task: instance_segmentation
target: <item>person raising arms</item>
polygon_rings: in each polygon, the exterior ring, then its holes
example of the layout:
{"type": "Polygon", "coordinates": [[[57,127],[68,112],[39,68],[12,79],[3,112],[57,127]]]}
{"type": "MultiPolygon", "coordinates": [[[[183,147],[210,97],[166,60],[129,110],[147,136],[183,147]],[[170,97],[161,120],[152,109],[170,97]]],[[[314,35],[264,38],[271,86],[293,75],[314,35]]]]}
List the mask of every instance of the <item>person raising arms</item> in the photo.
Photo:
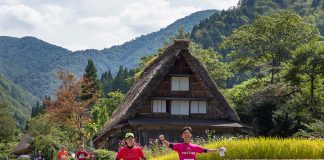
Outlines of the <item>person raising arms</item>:
{"type": "Polygon", "coordinates": [[[181,138],[183,138],[183,143],[171,143],[166,140],[163,134],[159,135],[159,138],[165,146],[166,146],[177,152],[178,152],[179,158],[179,160],[196,160],[196,154],[199,153],[200,153],[219,152],[223,150],[223,148],[215,149],[206,149],[201,147],[201,146],[191,143],[192,134],[191,133],[192,130],[191,127],[185,126],[181,131],[181,138]]]}

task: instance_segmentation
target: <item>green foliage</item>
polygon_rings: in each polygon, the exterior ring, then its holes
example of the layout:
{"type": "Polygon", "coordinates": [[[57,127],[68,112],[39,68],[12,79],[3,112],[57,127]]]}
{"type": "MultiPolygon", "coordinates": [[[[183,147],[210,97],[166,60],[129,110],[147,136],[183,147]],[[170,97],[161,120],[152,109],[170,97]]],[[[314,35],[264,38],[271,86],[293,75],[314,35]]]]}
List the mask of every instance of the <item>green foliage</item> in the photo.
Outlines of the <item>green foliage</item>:
{"type": "Polygon", "coordinates": [[[94,150],[93,152],[95,155],[96,156],[96,160],[114,160],[116,155],[116,152],[104,150],[105,149],[97,149],[99,150],[94,150]]]}
{"type": "Polygon", "coordinates": [[[91,114],[92,122],[96,125],[91,128],[94,128],[96,130],[100,130],[103,126],[108,120],[111,115],[116,108],[124,98],[125,95],[119,91],[116,91],[108,93],[108,97],[111,97],[109,98],[101,98],[97,100],[97,101],[91,110],[91,114]]]}
{"type": "MultiPolygon", "coordinates": [[[[95,67],[94,63],[92,59],[88,59],[88,61],[87,65],[85,69],[85,74],[83,75],[87,77],[92,81],[98,81],[97,72],[96,68],[95,67]]],[[[95,86],[98,87],[100,86],[95,86]]],[[[98,83],[97,85],[99,85],[98,83]]]]}
{"type": "Polygon", "coordinates": [[[97,76],[97,71],[95,67],[92,59],[89,59],[88,62],[87,67],[86,65],[84,76],[83,74],[82,89],[82,94],[81,99],[83,100],[87,100],[97,96],[101,97],[101,89],[99,80],[97,76]]]}
{"type": "Polygon", "coordinates": [[[281,69],[281,64],[291,57],[291,50],[295,49],[300,45],[319,38],[319,32],[315,27],[302,21],[301,17],[294,13],[289,11],[280,11],[280,12],[267,16],[261,16],[259,17],[249,25],[245,25],[234,31],[232,35],[224,40],[222,45],[231,50],[229,57],[233,62],[232,67],[237,71],[243,71],[247,70],[261,73],[265,76],[271,74],[271,83],[274,82],[275,75],[278,75],[281,69]]]}
{"type": "MultiPolygon", "coordinates": [[[[46,108],[45,104],[44,103],[42,104],[41,105],[39,101],[37,101],[36,104],[32,109],[31,113],[31,117],[35,117],[39,114],[43,114],[46,108]]],[[[44,100],[45,100],[49,101],[50,99],[50,97],[49,96],[45,96],[44,100]]]]}
{"type": "Polygon", "coordinates": [[[299,130],[297,128],[302,128],[301,123],[302,122],[308,123],[311,118],[308,108],[306,108],[300,100],[298,95],[294,95],[299,91],[294,87],[292,87],[284,83],[268,84],[267,82],[269,78],[257,79],[259,78],[252,78],[246,81],[245,81],[238,85],[236,85],[231,89],[227,90],[227,94],[226,95],[230,103],[235,109],[240,118],[243,123],[253,125],[257,135],[269,136],[273,136],[288,137],[292,135],[299,130]]]}
{"type": "Polygon", "coordinates": [[[113,77],[110,69],[107,73],[107,71],[102,74],[100,79],[100,83],[102,87],[102,91],[104,96],[112,90],[112,87],[113,77]]]}
{"type": "Polygon", "coordinates": [[[227,96],[243,122],[254,126],[257,135],[287,137],[291,136],[299,130],[307,129],[305,124],[309,124],[317,119],[321,119],[323,114],[323,100],[321,99],[323,88],[321,84],[323,80],[323,51],[321,43],[316,41],[319,35],[317,29],[310,25],[302,21],[301,17],[289,11],[283,11],[267,16],[261,16],[249,25],[245,25],[234,31],[230,37],[226,38],[223,44],[228,50],[232,50],[227,60],[232,60],[230,67],[235,71],[235,75],[239,75],[246,74],[245,81],[228,90],[227,96]]]}
{"type": "Polygon", "coordinates": [[[320,96],[320,91],[317,90],[321,88],[320,87],[324,76],[324,42],[313,42],[303,45],[296,49],[293,53],[293,58],[286,67],[288,71],[285,77],[288,81],[292,82],[292,84],[300,87],[303,86],[308,86],[309,88],[305,91],[309,93],[311,98],[313,100],[320,96]]]}
{"type": "Polygon", "coordinates": [[[107,95],[109,92],[118,91],[118,90],[122,92],[122,93],[126,93],[129,89],[133,81],[132,77],[134,76],[134,72],[133,70],[129,70],[125,67],[120,66],[116,76],[114,78],[111,74],[111,73],[110,69],[109,71],[102,74],[100,81],[101,82],[104,95],[107,95]]]}
{"type": "Polygon", "coordinates": [[[159,55],[163,53],[163,52],[166,48],[164,47],[162,48],[160,48],[157,53],[142,57],[141,58],[139,64],[134,70],[135,74],[134,75],[133,81],[137,81],[142,75],[143,72],[145,68],[151,65],[151,63],[155,62],[155,61],[158,57],[159,55]]]}
{"type": "Polygon", "coordinates": [[[324,138],[324,120],[315,120],[315,122],[308,124],[303,124],[307,127],[306,128],[305,130],[300,129],[299,132],[296,133],[295,136],[300,137],[317,138],[324,138]]]}
{"type": "Polygon", "coordinates": [[[227,87],[226,86],[226,80],[232,77],[234,75],[230,72],[228,64],[226,62],[222,62],[223,57],[215,51],[214,50],[213,48],[203,49],[201,46],[194,43],[191,43],[190,48],[189,48],[191,53],[202,63],[203,63],[210,75],[216,83],[218,85],[223,88],[227,87]]]}
{"type": "MultiPolygon", "coordinates": [[[[198,25],[194,26],[192,31],[189,37],[195,42],[203,45],[204,48],[213,47],[217,48],[219,44],[223,41],[224,37],[230,36],[234,30],[242,26],[251,22],[257,17],[261,15],[268,15],[276,12],[280,10],[285,9],[293,11],[297,13],[302,16],[304,20],[315,25],[319,29],[321,34],[324,35],[324,8],[323,1],[315,2],[311,0],[302,0],[304,1],[296,0],[241,0],[236,7],[228,10],[225,10],[219,13],[216,13],[208,19],[201,21],[198,25]]],[[[223,55],[229,52],[221,52],[223,55]]]]}
{"type": "Polygon", "coordinates": [[[11,142],[6,142],[0,141],[0,159],[4,159],[11,156],[10,155],[11,151],[18,145],[18,143],[16,139],[14,140],[9,141],[11,142]]]}
{"type": "Polygon", "coordinates": [[[13,158],[11,155],[12,150],[17,146],[19,139],[17,138],[20,132],[18,131],[20,130],[11,131],[12,128],[2,128],[4,127],[8,127],[7,125],[10,123],[12,123],[13,127],[12,125],[11,127],[15,128],[15,122],[11,117],[9,120],[5,118],[10,115],[6,110],[3,110],[7,108],[1,108],[6,106],[4,104],[0,104],[0,129],[1,127],[0,136],[0,159],[4,159],[10,157],[8,158],[13,158]],[[7,113],[6,117],[2,114],[7,113]],[[3,120],[6,120],[4,123],[3,120]]]}
{"type": "Polygon", "coordinates": [[[77,135],[75,135],[73,129],[65,127],[55,123],[45,115],[39,115],[33,118],[31,118],[28,122],[27,127],[27,131],[33,138],[33,142],[32,140],[31,144],[34,149],[34,150],[41,151],[45,154],[46,157],[52,157],[56,155],[56,152],[62,144],[66,145],[67,149],[69,150],[73,148],[75,143],[76,138],[77,140],[77,135]]]}
{"type": "MultiPolygon", "coordinates": [[[[218,148],[222,146],[225,146],[227,150],[225,153],[225,157],[220,157],[219,153],[210,153],[198,154],[197,160],[206,160],[229,159],[324,159],[324,144],[323,140],[317,139],[310,140],[308,139],[297,139],[289,138],[291,139],[269,138],[256,138],[236,139],[231,138],[213,142],[205,145],[204,144],[204,148],[218,148]]],[[[178,157],[177,153],[174,152],[170,154],[165,154],[159,157],[148,157],[148,159],[160,160],[164,160],[177,159],[178,157]]]]}
{"type": "Polygon", "coordinates": [[[316,126],[320,126],[323,121],[324,96],[323,93],[324,88],[322,83],[324,80],[324,51],[323,42],[314,41],[307,44],[301,46],[296,49],[293,53],[293,57],[285,66],[285,72],[283,72],[285,80],[293,87],[298,88],[299,93],[298,91],[293,98],[295,106],[294,105],[295,110],[294,112],[299,115],[303,126],[299,128],[300,130],[298,134],[302,136],[315,136],[319,137],[324,135],[321,135],[321,130],[317,129],[316,126]]]}
{"type": "Polygon", "coordinates": [[[0,103],[0,139],[2,140],[6,139],[15,133],[16,129],[16,125],[15,120],[10,113],[7,105],[3,103],[0,103]]]}
{"type": "Polygon", "coordinates": [[[185,39],[189,40],[189,32],[185,32],[184,29],[184,28],[182,25],[181,27],[179,27],[177,35],[176,35],[171,39],[185,39]]]}
{"type": "Polygon", "coordinates": [[[119,90],[123,93],[126,93],[128,90],[131,84],[130,80],[129,80],[133,75],[133,71],[128,71],[128,69],[121,66],[120,65],[118,73],[117,74],[112,82],[112,90],[110,91],[115,91],[119,90]]]}
{"type": "Polygon", "coordinates": [[[229,102],[233,107],[239,116],[241,121],[246,124],[252,124],[253,121],[252,108],[250,104],[251,102],[251,97],[254,91],[261,87],[262,85],[262,81],[259,81],[261,80],[254,78],[252,78],[246,81],[245,81],[238,85],[236,85],[232,88],[227,90],[226,98],[230,101],[229,102]]]}
{"type": "Polygon", "coordinates": [[[172,153],[172,152],[168,147],[162,146],[161,142],[156,141],[152,141],[154,142],[151,142],[150,146],[146,147],[143,148],[143,150],[145,157],[148,157],[148,159],[155,159],[161,156],[172,153]]]}
{"type": "Polygon", "coordinates": [[[273,127],[273,131],[272,131],[274,135],[282,137],[289,137],[296,133],[301,126],[299,116],[298,118],[295,114],[289,106],[290,105],[285,104],[285,105],[280,107],[275,111],[273,113],[272,117],[273,127]]]}
{"type": "Polygon", "coordinates": [[[0,73],[0,103],[4,103],[8,106],[8,110],[10,114],[14,117],[17,122],[17,126],[22,129],[25,125],[26,120],[30,115],[32,107],[36,104],[37,98],[34,96],[29,92],[23,88],[12,82],[6,78],[0,73]]]}

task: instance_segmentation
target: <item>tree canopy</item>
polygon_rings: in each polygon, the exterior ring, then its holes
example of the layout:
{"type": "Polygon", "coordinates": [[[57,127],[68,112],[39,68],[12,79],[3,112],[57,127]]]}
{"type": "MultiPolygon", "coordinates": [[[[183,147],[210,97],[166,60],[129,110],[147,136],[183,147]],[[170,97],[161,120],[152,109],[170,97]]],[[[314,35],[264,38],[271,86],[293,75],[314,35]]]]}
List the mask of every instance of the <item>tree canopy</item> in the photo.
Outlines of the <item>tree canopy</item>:
{"type": "Polygon", "coordinates": [[[234,31],[232,35],[224,40],[223,46],[231,51],[229,57],[232,61],[232,67],[236,69],[236,71],[251,71],[258,72],[264,76],[271,75],[271,83],[273,83],[276,75],[281,71],[281,63],[291,58],[291,51],[295,49],[300,45],[319,38],[319,32],[317,28],[310,24],[303,22],[302,18],[293,12],[284,10],[269,16],[261,16],[251,23],[252,24],[245,25],[234,31]]]}

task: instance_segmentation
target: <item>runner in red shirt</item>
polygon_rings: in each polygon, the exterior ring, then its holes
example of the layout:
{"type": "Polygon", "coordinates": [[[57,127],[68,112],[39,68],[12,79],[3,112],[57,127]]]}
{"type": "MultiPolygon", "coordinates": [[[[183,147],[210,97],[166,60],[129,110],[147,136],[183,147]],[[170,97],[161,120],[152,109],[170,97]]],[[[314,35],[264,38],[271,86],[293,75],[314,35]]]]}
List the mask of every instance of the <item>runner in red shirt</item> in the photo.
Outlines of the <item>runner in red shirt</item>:
{"type": "Polygon", "coordinates": [[[61,151],[59,151],[57,155],[58,159],[59,160],[67,160],[68,158],[68,152],[64,149],[66,148],[63,144],[62,147],[61,151]]]}
{"type": "Polygon", "coordinates": [[[89,153],[88,152],[84,150],[84,146],[82,144],[79,148],[79,151],[76,152],[75,157],[76,160],[87,160],[85,159],[89,158],[89,153]]]}
{"type": "Polygon", "coordinates": [[[126,146],[120,149],[117,154],[116,159],[117,160],[138,160],[143,159],[141,160],[146,160],[146,158],[144,156],[142,149],[140,147],[136,147],[135,145],[135,141],[134,134],[132,133],[126,133],[125,138],[125,140],[126,146]]]}
{"type": "Polygon", "coordinates": [[[183,138],[184,142],[182,143],[169,143],[166,139],[165,141],[164,135],[160,135],[159,138],[165,146],[168,146],[175,151],[177,151],[179,156],[179,160],[196,160],[196,153],[202,153],[222,151],[222,149],[221,148],[217,149],[205,149],[199,146],[200,145],[193,144],[190,142],[192,136],[190,132],[192,130],[191,128],[186,126],[185,128],[181,130],[181,137],[183,138]]]}

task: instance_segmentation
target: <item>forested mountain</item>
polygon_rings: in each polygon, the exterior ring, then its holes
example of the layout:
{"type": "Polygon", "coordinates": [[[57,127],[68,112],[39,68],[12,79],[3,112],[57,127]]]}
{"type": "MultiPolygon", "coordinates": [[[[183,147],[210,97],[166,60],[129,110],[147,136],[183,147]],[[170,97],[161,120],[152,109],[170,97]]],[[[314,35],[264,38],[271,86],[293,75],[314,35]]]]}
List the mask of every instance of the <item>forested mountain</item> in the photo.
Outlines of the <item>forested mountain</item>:
{"type": "Polygon", "coordinates": [[[231,9],[214,14],[210,18],[203,21],[198,25],[194,27],[191,33],[190,38],[195,42],[202,44],[204,48],[213,47],[219,51],[220,51],[218,47],[219,43],[222,42],[225,37],[230,36],[233,30],[238,28],[243,25],[252,22],[258,15],[268,15],[276,12],[281,9],[286,9],[291,10],[297,13],[303,17],[304,21],[315,24],[320,31],[321,35],[324,35],[324,0],[240,0],[237,6],[231,9]]]}
{"type": "Polygon", "coordinates": [[[185,31],[189,32],[193,26],[197,24],[202,20],[217,12],[216,10],[207,10],[194,13],[188,16],[178,20],[160,31],[139,37],[122,45],[112,47],[108,49],[98,50],[91,49],[83,51],[79,51],[73,52],[63,48],[45,42],[33,37],[29,37],[17,38],[4,36],[0,37],[0,73],[2,74],[15,83],[24,87],[38,97],[44,97],[44,95],[50,95],[53,93],[53,89],[58,85],[58,81],[53,76],[60,70],[66,70],[70,71],[78,76],[81,76],[89,58],[93,60],[99,75],[110,69],[114,75],[117,71],[120,65],[129,68],[134,68],[137,64],[139,59],[143,56],[154,52],[159,48],[163,46],[164,42],[177,33],[179,27],[183,26],[185,31]]]}
{"type": "Polygon", "coordinates": [[[36,105],[37,100],[38,99],[25,89],[15,84],[0,74],[0,103],[5,104],[8,106],[14,118],[17,120],[18,126],[23,126],[27,117],[30,117],[32,107],[36,105]]]}
{"type": "MultiPolygon", "coordinates": [[[[214,14],[210,18],[203,21],[198,25],[194,27],[190,35],[191,40],[202,45],[204,48],[215,49],[224,56],[220,60],[228,69],[232,73],[232,77],[227,79],[226,83],[227,87],[223,90],[230,104],[236,111],[242,122],[253,126],[255,135],[287,137],[293,136],[310,137],[323,137],[324,118],[323,114],[324,104],[323,98],[324,50],[323,44],[324,26],[324,0],[240,0],[237,6],[231,9],[214,14]]],[[[215,73],[220,72],[216,68],[215,73]]]]}

